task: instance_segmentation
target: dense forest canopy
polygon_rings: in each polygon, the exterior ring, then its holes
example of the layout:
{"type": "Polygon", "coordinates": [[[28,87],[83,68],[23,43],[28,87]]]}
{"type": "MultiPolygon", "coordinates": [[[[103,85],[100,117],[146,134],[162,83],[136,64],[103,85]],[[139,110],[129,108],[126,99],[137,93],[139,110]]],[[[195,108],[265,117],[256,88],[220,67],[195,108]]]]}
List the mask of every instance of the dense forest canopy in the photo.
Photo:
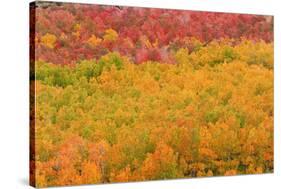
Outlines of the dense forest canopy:
{"type": "Polygon", "coordinates": [[[103,6],[63,3],[37,3],[37,8],[31,10],[37,20],[30,25],[36,26],[33,30],[35,55],[35,68],[31,82],[35,101],[31,111],[36,116],[30,120],[35,126],[34,131],[35,148],[31,161],[36,169],[33,174],[37,187],[133,181],[227,175],[266,173],[273,172],[273,22],[272,17],[268,16],[187,11],[111,6],[103,6]]]}

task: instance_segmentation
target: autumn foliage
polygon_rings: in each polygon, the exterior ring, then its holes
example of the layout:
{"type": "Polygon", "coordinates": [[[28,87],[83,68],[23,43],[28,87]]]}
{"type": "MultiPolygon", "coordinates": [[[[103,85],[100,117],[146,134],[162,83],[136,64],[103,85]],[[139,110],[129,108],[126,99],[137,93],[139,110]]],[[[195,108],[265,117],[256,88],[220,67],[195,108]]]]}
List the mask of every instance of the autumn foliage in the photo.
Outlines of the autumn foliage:
{"type": "Polygon", "coordinates": [[[257,41],[262,40],[266,42],[272,42],[273,38],[273,17],[267,16],[203,12],[138,8],[111,6],[97,6],[78,4],[65,4],[61,5],[51,4],[46,7],[42,6],[36,7],[36,59],[59,64],[66,64],[75,63],[80,60],[98,58],[110,52],[115,51],[130,58],[133,62],[140,63],[148,60],[173,62],[173,52],[179,48],[188,48],[191,52],[198,48],[196,43],[192,43],[188,38],[194,38],[205,45],[213,40],[218,40],[227,38],[236,40],[233,43],[237,43],[243,38],[257,41]]]}
{"type": "Polygon", "coordinates": [[[273,172],[273,50],[272,17],[264,16],[171,10],[71,4],[52,4],[47,7],[40,6],[36,8],[35,63],[35,107],[35,169],[36,187],[135,181],[227,175],[266,173],[273,172]]]}

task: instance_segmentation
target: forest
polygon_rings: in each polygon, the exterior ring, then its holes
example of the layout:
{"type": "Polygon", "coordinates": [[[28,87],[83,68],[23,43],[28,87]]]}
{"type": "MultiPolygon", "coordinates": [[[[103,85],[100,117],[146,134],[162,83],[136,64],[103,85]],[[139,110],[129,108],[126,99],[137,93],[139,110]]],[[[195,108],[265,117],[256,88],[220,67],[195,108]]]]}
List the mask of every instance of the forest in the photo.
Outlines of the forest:
{"type": "Polygon", "coordinates": [[[32,133],[34,144],[31,156],[32,172],[36,187],[156,180],[214,176],[269,173],[273,173],[273,99],[274,74],[273,16],[206,12],[179,10],[64,3],[41,4],[37,2],[36,7],[30,8],[33,19],[31,33],[31,47],[34,51],[34,58],[31,58],[31,84],[34,95],[34,104],[31,108],[31,122],[34,126],[32,133]]]}

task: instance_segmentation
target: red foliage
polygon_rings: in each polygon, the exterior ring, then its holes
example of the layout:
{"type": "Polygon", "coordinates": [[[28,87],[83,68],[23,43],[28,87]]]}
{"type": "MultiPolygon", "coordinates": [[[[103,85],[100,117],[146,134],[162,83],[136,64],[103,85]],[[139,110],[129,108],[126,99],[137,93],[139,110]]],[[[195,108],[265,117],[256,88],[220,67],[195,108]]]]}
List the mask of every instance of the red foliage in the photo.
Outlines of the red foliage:
{"type": "Polygon", "coordinates": [[[232,38],[239,42],[241,38],[245,38],[253,40],[263,40],[270,43],[273,39],[273,17],[254,15],[202,12],[158,9],[123,7],[74,4],[65,4],[60,5],[54,4],[46,8],[38,7],[36,11],[37,22],[36,23],[36,36],[39,40],[36,44],[36,60],[40,59],[58,64],[65,64],[74,63],[81,59],[85,59],[98,58],[110,51],[117,51],[121,54],[130,57],[138,63],[148,60],[160,60],[168,63],[171,59],[170,45],[172,44],[179,48],[183,46],[181,40],[185,37],[193,37],[198,39],[203,43],[211,40],[225,38],[232,38]],[[107,29],[112,29],[118,33],[118,38],[115,42],[102,41],[95,49],[86,43],[93,34],[102,40],[107,29]],[[44,46],[40,42],[40,38],[48,33],[52,34],[57,37],[55,48],[51,49],[44,46]],[[148,48],[142,44],[140,40],[144,35],[153,44],[157,41],[157,45],[152,48],[148,48]]]}

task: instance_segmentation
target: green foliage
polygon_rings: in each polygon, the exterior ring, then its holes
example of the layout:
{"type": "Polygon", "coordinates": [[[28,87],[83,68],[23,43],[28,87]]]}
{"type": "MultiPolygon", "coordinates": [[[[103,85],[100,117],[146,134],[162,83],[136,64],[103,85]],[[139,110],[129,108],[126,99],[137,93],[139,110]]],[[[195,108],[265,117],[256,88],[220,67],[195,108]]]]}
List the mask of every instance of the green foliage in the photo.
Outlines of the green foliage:
{"type": "Polygon", "coordinates": [[[207,123],[211,122],[211,123],[215,124],[219,119],[220,116],[219,111],[215,110],[211,111],[210,111],[205,114],[205,119],[207,123]]]}
{"type": "Polygon", "coordinates": [[[114,65],[118,71],[119,70],[122,69],[123,65],[124,58],[120,57],[119,53],[113,52],[114,53],[110,53],[100,58],[99,63],[100,64],[104,66],[108,69],[110,69],[112,65],[114,65]]]}

